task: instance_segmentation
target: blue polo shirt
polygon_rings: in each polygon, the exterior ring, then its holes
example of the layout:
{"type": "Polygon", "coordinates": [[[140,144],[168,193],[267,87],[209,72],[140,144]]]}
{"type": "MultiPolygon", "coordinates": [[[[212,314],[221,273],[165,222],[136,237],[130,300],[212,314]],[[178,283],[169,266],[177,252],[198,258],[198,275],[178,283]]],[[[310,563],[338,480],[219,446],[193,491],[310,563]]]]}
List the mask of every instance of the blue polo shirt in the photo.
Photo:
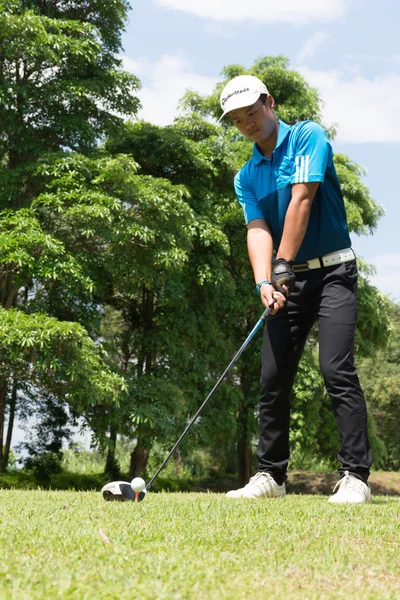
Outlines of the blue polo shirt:
{"type": "Polygon", "coordinates": [[[295,258],[295,262],[302,262],[351,246],[343,198],[333,162],[333,152],[323,127],[312,121],[306,121],[290,126],[279,120],[277,143],[271,158],[265,157],[254,143],[253,156],[243,167],[235,177],[235,188],[238,199],[243,209],[246,224],[255,219],[264,218],[272,234],[275,251],[279,248],[283,232],[286,213],[291,199],[292,185],[297,183],[320,182],[311,207],[309,222],[304,239],[295,258]]]}

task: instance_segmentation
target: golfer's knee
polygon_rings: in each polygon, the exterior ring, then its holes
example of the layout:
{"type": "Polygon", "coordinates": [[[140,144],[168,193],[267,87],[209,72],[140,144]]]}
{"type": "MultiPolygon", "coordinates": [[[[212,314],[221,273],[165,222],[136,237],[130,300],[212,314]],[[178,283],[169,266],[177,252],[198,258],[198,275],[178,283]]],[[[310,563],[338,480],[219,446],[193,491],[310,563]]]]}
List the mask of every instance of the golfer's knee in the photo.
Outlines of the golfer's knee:
{"type": "Polygon", "coordinates": [[[351,361],[345,360],[339,361],[327,360],[325,361],[320,361],[320,369],[326,385],[328,389],[331,388],[335,389],[349,386],[356,381],[357,377],[356,369],[354,365],[351,361]]]}

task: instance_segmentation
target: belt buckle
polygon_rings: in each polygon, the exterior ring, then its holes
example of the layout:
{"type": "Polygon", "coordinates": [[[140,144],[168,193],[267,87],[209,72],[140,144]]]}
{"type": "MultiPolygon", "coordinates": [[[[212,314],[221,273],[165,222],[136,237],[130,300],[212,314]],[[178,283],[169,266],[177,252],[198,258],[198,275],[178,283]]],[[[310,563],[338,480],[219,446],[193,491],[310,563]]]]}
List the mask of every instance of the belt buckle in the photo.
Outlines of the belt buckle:
{"type": "Polygon", "coordinates": [[[307,260],[306,262],[300,263],[293,265],[293,268],[294,272],[305,272],[310,270],[310,268],[307,260]]]}
{"type": "Polygon", "coordinates": [[[323,267],[324,266],[323,261],[321,257],[317,257],[312,259],[311,258],[308,262],[308,265],[310,270],[314,269],[318,269],[323,267]]]}

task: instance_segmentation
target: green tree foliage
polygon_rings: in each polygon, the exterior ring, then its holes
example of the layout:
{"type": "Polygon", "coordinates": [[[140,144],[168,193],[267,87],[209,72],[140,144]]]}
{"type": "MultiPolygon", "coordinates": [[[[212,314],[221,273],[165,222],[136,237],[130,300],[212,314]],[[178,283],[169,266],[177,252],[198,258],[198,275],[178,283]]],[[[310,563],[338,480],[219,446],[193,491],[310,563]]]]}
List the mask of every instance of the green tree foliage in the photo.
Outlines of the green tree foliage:
{"type": "Polygon", "coordinates": [[[10,381],[18,382],[18,386],[29,384],[38,390],[42,389],[56,397],[66,400],[79,414],[90,398],[91,403],[104,402],[118,398],[124,387],[123,381],[104,365],[97,346],[88,336],[86,330],[77,323],[68,323],[37,313],[30,315],[14,309],[6,310],[0,307],[0,354],[1,358],[0,379],[0,455],[2,470],[6,467],[3,458],[3,438],[5,410],[10,381]]]}
{"type": "MultiPolygon", "coordinates": [[[[134,115],[140,105],[134,94],[140,84],[133,75],[123,72],[118,54],[121,48],[121,34],[130,5],[124,0],[112,0],[106,3],[95,0],[76,1],[66,0],[0,0],[0,219],[0,274],[1,326],[7,333],[0,345],[0,453],[3,447],[3,428],[7,404],[11,416],[15,413],[19,389],[29,383],[35,389],[42,388],[59,400],[82,407],[84,403],[116,398],[124,387],[123,380],[112,373],[105,364],[98,347],[77,322],[92,328],[98,311],[99,291],[103,282],[101,275],[106,246],[111,240],[110,223],[119,213],[124,198],[108,194],[106,179],[110,174],[105,163],[97,163],[97,184],[92,182],[91,174],[96,168],[70,151],[93,153],[100,139],[115,129],[123,120],[123,115],[134,115]],[[65,156],[49,154],[63,151],[65,156]],[[72,205],[81,192],[80,201],[72,205]]],[[[5,468],[9,451],[11,417],[5,450],[0,468],[5,468]]]]}
{"type": "MultiPolygon", "coordinates": [[[[239,302],[235,297],[235,281],[227,266],[230,256],[230,241],[223,224],[231,210],[239,216],[240,212],[232,196],[232,180],[235,169],[232,158],[238,153],[238,141],[231,139],[226,153],[220,153],[220,129],[197,118],[179,120],[173,127],[161,128],[146,123],[128,124],[120,136],[116,136],[108,142],[107,149],[112,152],[131,152],[141,165],[141,172],[169,178],[176,184],[184,184],[189,193],[187,201],[195,214],[196,228],[188,264],[179,272],[171,273],[152,290],[156,308],[152,322],[158,343],[153,362],[159,376],[172,381],[183,390],[186,401],[185,414],[189,417],[197,408],[229,360],[234,343],[232,339],[236,328],[231,317],[231,302],[239,302]],[[225,331],[221,331],[220,318],[225,325],[225,331]],[[230,287],[230,297],[225,296],[230,287]]],[[[214,444],[219,450],[230,436],[236,410],[227,394],[221,390],[228,400],[220,411],[208,410],[199,430],[203,443],[214,444]],[[216,418],[219,427],[208,427],[216,418]]],[[[241,221],[238,234],[243,239],[244,229],[241,221]]],[[[246,268],[246,276],[250,281],[250,274],[246,268]]]]}
{"type": "Polygon", "coordinates": [[[45,231],[35,211],[31,208],[16,210],[5,210],[0,213],[0,227],[2,231],[2,236],[0,240],[0,273],[2,306],[7,309],[12,307],[21,288],[29,287],[33,281],[42,282],[62,281],[67,292],[69,286],[90,290],[92,285],[90,280],[83,274],[82,266],[76,258],[66,250],[63,242],[45,231]]]}
{"type": "Polygon", "coordinates": [[[391,470],[400,470],[400,436],[398,424],[400,409],[400,306],[395,304],[392,308],[392,330],[387,348],[381,350],[372,358],[366,358],[361,361],[359,367],[360,377],[368,400],[369,408],[375,422],[377,435],[384,444],[384,453],[379,463],[380,467],[391,470]]]}
{"type": "MultiPolygon", "coordinates": [[[[117,407],[99,408],[91,405],[85,413],[103,448],[109,435],[114,447],[117,433],[129,432],[133,436],[133,418],[136,425],[136,434],[148,441],[147,428],[156,420],[151,416],[152,408],[147,403],[148,397],[135,378],[143,375],[142,385],[146,387],[146,381],[152,381],[155,407],[158,412],[171,395],[165,388],[167,383],[150,377],[162,352],[159,348],[164,342],[156,325],[162,317],[165,307],[172,299],[165,296],[166,283],[187,262],[194,234],[199,230],[206,236],[204,225],[197,222],[187,201],[188,191],[182,186],[174,185],[166,179],[137,174],[137,164],[127,155],[119,155],[114,158],[84,159],[79,155],[70,155],[50,167],[39,167],[49,175],[49,189],[34,201],[34,206],[51,229],[82,260],[96,285],[94,292],[99,301],[113,307],[117,318],[111,318],[111,332],[107,333],[107,313],[103,318],[105,330],[102,334],[108,350],[115,358],[113,364],[127,380],[129,392],[117,407]],[[120,355],[115,354],[114,336],[121,342],[120,355]],[[123,315],[121,328],[118,315],[123,315]],[[155,290],[161,290],[156,300],[155,290]]],[[[160,418],[156,423],[155,434],[161,423],[160,418]]]]}
{"type": "Polygon", "coordinates": [[[88,337],[85,329],[77,323],[61,322],[51,317],[37,313],[30,315],[14,309],[8,310],[0,309],[0,330],[1,334],[0,347],[2,359],[1,373],[4,378],[9,370],[20,380],[29,381],[75,402],[79,405],[84,405],[88,396],[94,399],[104,399],[110,394],[115,396],[123,386],[119,377],[108,371],[102,364],[97,345],[88,337]]]}
{"type": "MultiPolygon", "coordinates": [[[[33,471],[36,478],[43,484],[48,484],[51,474],[61,472],[62,450],[63,444],[71,440],[73,432],[67,403],[61,404],[57,397],[42,390],[39,399],[37,394],[29,394],[31,402],[30,409],[35,418],[29,425],[25,422],[25,433],[24,440],[18,445],[17,449],[24,452],[25,456],[23,460],[24,467],[29,471],[33,471]]],[[[26,397],[23,407],[26,408],[26,397]]]]}
{"type": "Polygon", "coordinates": [[[366,175],[366,171],[359,165],[355,163],[347,156],[340,154],[335,154],[334,159],[335,166],[340,182],[345,204],[349,229],[359,235],[364,234],[371,234],[376,230],[377,224],[380,218],[384,213],[383,207],[375,202],[371,196],[368,188],[361,178],[366,175]]]}
{"type": "Polygon", "coordinates": [[[44,152],[64,147],[84,152],[95,147],[97,139],[114,128],[122,119],[117,113],[134,114],[138,107],[138,99],[133,95],[139,84],[135,77],[121,70],[121,61],[116,54],[121,48],[121,33],[129,5],[123,0],[114,0],[106,3],[92,0],[86,2],[54,1],[1,0],[0,6],[0,155],[2,163],[13,169],[35,159],[44,152]]]}
{"type": "MultiPolygon", "coordinates": [[[[168,180],[137,174],[137,166],[130,156],[121,155],[114,157],[85,157],[79,154],[71,153],[42,158],[31,172],[33,178],[39,178],[42,191],[33,201],[29,209],[4,212],[4,218],[11,234],[4,238],[4,253],[0,261],[4,263],[4,276],[12,274],[18,307],[18,291],[21,285],[29,286],[30,282],[35,281],[35,294],[24,303],[24,310],[30,312],[39,310],[59,319],[78,320],[93,328],[98,303],[108,302],[131,317],[138,371],[149,373],[155,353],[152,346],[158,342],[152,332],[153,295],[150,290],[158,288],[169,272],[177,270],[187,261],[192,237],[197,230],[204,232],[204,226],[196,223],[193,212],[186,201],[188,193],[182,186],[172,185],[168,180]],[[145,326],[146,335],[140,345],[137,341],[137,329],[142,321],[145,326]],[[22,213],[28,220],[28,224],[9,221],[18,213],[22,213]],[[16,230],[21,235],[14,244],[16,230]],[[42,245],[37,245],[39,239],[43,239],[42,245]]],[[[87,400],[87,415],[94,413],[96,403],[81,385],[87,400]]],[[[31,345],[38,343],[38,338],[32,337],[31,345]]],[[[109,428],[110,423],[104,423],[103,427],[109,428]]],[[[25,317],[33,319],[34,314],[25,317]]]]}
{"type": "Polygon", "coordinates": [[[112,284],[111,294],[118,294],[119,285],[134,290],[139,283],[156,282],[164,268],[180,265],[186,261],[195,224],[193,215],[186,201],[187,191],[181,186],[174,186],[167,180],[137,174],[137,165],[128,154],[114,157],[88,158],[78,154],[61,155],[51,162],[41,162],[38,166],[38,172],[48,180],[44,190],[31,205],[51,233],[67,247],[86,269],[86,273],[97,283],[98,293],[107,295],[107,288],[112,284]]]}

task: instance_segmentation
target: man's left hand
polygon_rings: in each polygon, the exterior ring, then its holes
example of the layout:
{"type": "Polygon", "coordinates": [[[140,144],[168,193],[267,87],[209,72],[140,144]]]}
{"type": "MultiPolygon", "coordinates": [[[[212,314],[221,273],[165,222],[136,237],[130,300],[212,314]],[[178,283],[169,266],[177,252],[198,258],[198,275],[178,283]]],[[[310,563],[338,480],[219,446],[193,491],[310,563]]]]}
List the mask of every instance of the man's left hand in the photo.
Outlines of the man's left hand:
{"type": "Polygon", "coordinates": [[[294,286],[296,277],[294,272],[292,268],[292,263],[282,258],[278,258],[275,262],[273,266],[271,280],[273,287],[287,297],[289,296],[294,286]],[[285,286],[286,290],[282,287],[285,286]]]}

